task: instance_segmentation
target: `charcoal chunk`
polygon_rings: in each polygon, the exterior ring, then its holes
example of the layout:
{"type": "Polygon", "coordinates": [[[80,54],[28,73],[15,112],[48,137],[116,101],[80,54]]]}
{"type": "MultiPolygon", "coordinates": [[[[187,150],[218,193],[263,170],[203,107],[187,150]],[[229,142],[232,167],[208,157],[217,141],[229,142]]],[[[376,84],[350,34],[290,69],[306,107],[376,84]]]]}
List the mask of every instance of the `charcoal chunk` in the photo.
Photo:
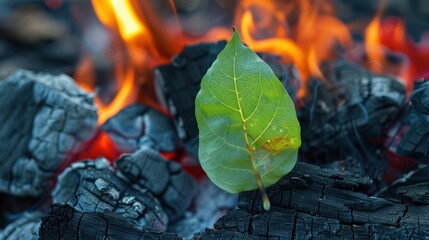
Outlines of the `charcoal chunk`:
{"type": "Polygon", "coordinates": [[[139,148],[138,147],[139,138],[141,138],[144,133],[144,124],[143,122],[144,114],[150,109],[144,105],[134,104],[124,108],[111,118],[106,121],[100,128],[107,133],[111,138],[114,142],[117,148],[122,152],[132,152],[139,148]]]}
{"type": "Polygon", "coordinates": [[[146,189],[159,199],[170,220],[173,221],[180,217],[189,206],[196,191],[196,186],[193,178],[183,171],[180,165],[172,161],[168,161],[161,156],[157,151],[149,148],[144,148],[132,154],[124,155],[114,163],[117,168],[119,176],[126,181],[136,189],[146,189]]]}
{"type": "Polygon", "coordinates": [[[402,138],[397,147],[397,153],[404,155],[413,157],[427,162],[429,157],[429,82],[424,79],[415,83],[413,92],[411,94],[409,103],[407,107],[406,112],[400,127],[398,133],[402,138]]]}
{"type": "Polygon", "coordinates": [[[305,154],[305,159],[318,161],[324,163],[335,163],[335,167],[352,171],[360,170],[361,174],[371,177],[374,181],[378,182],[382,180],[384,172],[387,166],[388,157],[382,142],[376,140],[384,138],[385,133],[398,115],[405,100],[406,87],[397,79],[387,75],[380,75],[372,73],[345,61],[338,61],[327,74],[329,81],[311,81],[309,88],[309,93],[304,100],[304,106],[297,113],[302,127],[302,144],[301,149],[305,154]]]}
{"type": "Polygon", "coordinates": [[[183,216],[176,221],[169,224],[167,231],[176,233],[181,236],[187,239],[191,238],[195,233],[202,232],[207,228],[212,228],[215,223],[218,219],[229,211],[235,208],[237,204],[237,195],[226,192],[215,185],[210,180],[206,179],[198,183],[197,193],[191,207],[187,210],[183,216]]]}
{"type": "MultiPolygon", "coordinates": [[[[214,230],[209,230],[196,236],[205,239],[220,239],[237,235],[236,239],[253,239],[250,237],[281,239],[425,239],[429,233],[429,218],[426,213],[429,209],[429,204],[425,197],[411,199],[414,201],[398,201],[370,196],[364,193],[372,182],[369,178],[355,176],[335,170],[322,168],[308,163],[298,162],[294,169],[277,183],[266,190],[271,202],[271,210],[267,212],[262,207],[262,200],[259,191],[250,191],[239,194],[238,210],[232,211],[219,219],[214,230]]],[[[404,195],[402,200],[421,194],[411,195],[403,190],[417,189],[416,185],[407,188],[402,187],[397,190],[404,195]]],[[[424,186],[421,190],[426,190],[424,186]]]]}
{"type": "Polygon", "coordinates": [[[53,203],[67,204],[80,211],[87,212],[98,212],[109,211],[121,215],[136,227],[141,229],[144,227],[150,227],[162,231],[166,229],[168,218],[157,200],[146,190],[137,191],[123,181],[117,176],[113,169],[105,159],[101,158],[94,161],[85,161],[74,163],[59,176],[57,184],[52,194],[53,203]]]}
{"type": "MultiPolygon", "coordinates": [[[[174,57],[171,64],[158,67],[155,71],[155,79],[159,97],[163,103],[174,116],[175,123],[179,138],[184,142],[186,149],[190,155],[197,156],[198,150],[198,130],[195,115],[195,106],[194,102],[197,94],[200,88],[200,83],[203,77],[214,61],[226,44],[225,40],[215,43],[203,43],[186,47],[180,54],[174,57]]],[[[299,87],[299,79],[296,69],[292,66],[286,66],[280,63],[280,59],[275,56],[263,53],[258,55],[269,64],[288,92],[292,99],[295,99],[296,92],[299,87]]]]}
{"type": "Polygon", "coordinates": [[[8,225],[6,228],[0,231],[0,238],[5,240],[10,239],[10,240],[17,239],[36,240],[40,238],[38,238],[38,233],[41,222],[41,218],[46,214],[42,211],[36,211],[34,212],[26,212],[17,220],[8,225]]]}
{"type": "Polygon", "coordinates": [[[83,144],[94,136],[96,132],[97,114],[92,95],[85,92],[77,87],[71,78],[65,75],[36,74],[28,71],[18,71],[5,80],[0,82],[0,121],[2,125],[0,133],[0,191],[22,196],[39,196],[48,189],[55,171],[67,160],[79,151],[83,144]]]}
{"type": "Polygon", "coordinates": [[[160,113],[155,110],[139,104],[133,104],[133,105],[126,107],[114,116],[106,121],[100,128],[107,133],[121,152],[128,153],[136,151],[142,146],[150,147],[162,152],[173,152],[178,149],[179,143],[172,119],[160,113]]]}
{"type": "Polygon", "coordinates": [[[64,205],[54,204],[50,210],[48,215],[42,219],[41,226],[39,230],[39,235],[40,239],[48,240],[53,239],[73,240],[76,239],[108,239],[115,240],[126,239],[133,240],[144,239],[181,240],[183,239],[174,234],[156,231],[156,230],[148,228],[141,229],[137,228],[126,220],[123,216],[109,211],[99,212],[80,212],[68,205],[64,205]]]}

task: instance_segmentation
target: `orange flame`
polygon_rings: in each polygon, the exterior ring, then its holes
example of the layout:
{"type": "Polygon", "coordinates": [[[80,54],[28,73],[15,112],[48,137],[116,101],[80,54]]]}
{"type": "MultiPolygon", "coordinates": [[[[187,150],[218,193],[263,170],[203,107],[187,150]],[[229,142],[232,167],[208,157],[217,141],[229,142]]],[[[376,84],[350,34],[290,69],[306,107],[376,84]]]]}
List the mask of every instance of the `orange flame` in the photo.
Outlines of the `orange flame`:
{"type": "MultiPolygon", "coordinates": [[[[162,111],[161,107],[157,104],[152,78],[152,70],[156,65],[167,63],[171,57],[182,49],[181,33],[178,24],[160,25],[160,22],[155,22],[151,7],[148,3],[128,0],[91,0],[96,14],[102,24],[109,28],[113,34],[117,36],[111,50],[114,56],[117,87],[118,91],[110,102],[106,104],[99,99],[101,98],[96,98],[96,102],[98,106],[99,122],[100,125],[115,114],[124,107],[134,102],[138,101],[162,111]],[[139,93],[143,89],[144,94],[139,93]]],[[[78,84],[85,89],[93,92],[95,73],[90,55],[85,55],[82,59],[78,68],[74,76],[78,84]]]]}
{"type": "Polygon", "coordinates": [[[369,63],[369,68],[373,71],[378,73],[382,73],[382,66],[386,65],[383,48],[380,37],[380,27],[382,14],[384,10],[385,5],[385,1],[382,1],[380,6],[375,16],[365,30],[365,47],[366,53],[368,57],[369,63]]]}
{"type": "MultiPolygon", "coordinates": [[[[315,76],[319,78],[324,79],[322,72],[319,67],[322,62],[334,58],[336,54],[332,51],[335,44],[340,44],[346,48],[352,41],[348,28],[340,21],[333,16],[333,10],[329,2],[325,2],[317,1],[314,6],[314,1],[307,0],[283,2],[272,0],[267,1],[247,0],[243,0],[239,2],[235,18],[235,22],[242,34],[243,41],[256,51],[270,53],[278,55],[286,62],[292,63],[297,66],[304,82],[309,76],[315,76]]],[[[301,88],[298,93],[299,98],[305,95],[306,88],[301,88]]]]}
{"type": "Polygon", "coordinates": [[[413,81],[419,78],[429,76],[429,64],[426,63],[429,56],[429,43],[427,39],[423,39],[420,43],[416,43],[408,37],[403,20],[398,17],[388,17],[383,19],[382,16],[386,1],[382,1],[377,13],[365,30],[365,47],[369,62],[369,68],[373,71],[397,76],[406,84],[409,94],[413,87],[413,81]],[[397,54],[402,59],[403,63],[399,66],[391,63],[387,60],[387,54],[397,54]]]}

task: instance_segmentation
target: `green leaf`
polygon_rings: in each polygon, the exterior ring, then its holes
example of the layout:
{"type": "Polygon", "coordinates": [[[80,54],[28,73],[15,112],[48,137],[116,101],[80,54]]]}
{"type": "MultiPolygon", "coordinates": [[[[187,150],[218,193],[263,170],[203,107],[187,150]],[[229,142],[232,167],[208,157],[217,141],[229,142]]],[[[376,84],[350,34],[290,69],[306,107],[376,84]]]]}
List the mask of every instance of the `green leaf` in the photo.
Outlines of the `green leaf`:
{"type": "Polygon", "coordinates": [[[199,157],[201,165],[209,177],[216,185],[229,192],[236,193],[259,188],[264,196],[264,208],[269,210],[269,202],[266,196],[264,186],[270,186],[292,170],[297,160],[297,152],[301,143],[300,134],[300,127],[293,103],[286,91],[269,66],[264,62],[250,49],[242,44],[238,32],[234,29],[233,37],[219,55],[216,60],[203,78],[200,90],[196,98],[196,117],[199,129],[199,157]]]}

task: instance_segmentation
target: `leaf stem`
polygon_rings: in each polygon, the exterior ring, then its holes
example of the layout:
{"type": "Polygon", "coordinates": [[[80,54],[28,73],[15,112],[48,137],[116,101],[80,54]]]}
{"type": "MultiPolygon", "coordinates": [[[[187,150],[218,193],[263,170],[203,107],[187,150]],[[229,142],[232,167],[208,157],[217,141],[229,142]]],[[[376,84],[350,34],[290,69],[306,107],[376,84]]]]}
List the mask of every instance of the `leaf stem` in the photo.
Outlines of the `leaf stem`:
{"type": "MultiPolygon", "coordinates": [[[[267,212],[270,208],[270,202],[268,197],[261,177],[257,168],[255,164],[252,147],[251,146],[248,135],[244,117],[237,88],[236,67],[236,59],[238,51],[238,44],[237,42],[236,47],[235,55],[233,59],[233,69],[234,69],[233,73],[234,85],[236,96],[236,98],[241,119],[242,127],[246,145],[247,150],[252,169],[260,192],[261,192],[263,203],[263,207],[267,212]]],[[[233,27],[234,33],[235,31],[235,27],[233,27]]]]}
{"type": "Polygon", "coordinates": [[[265,189],[262,179],[258,171],[254,161],[254,158],[251,146],[249,141],[245,123],[242,120],[242,123],[243,131],[247,149],[248,151],[249,159],[251,163],[252,169],[258,185],[259,191],[261,192],[263,203],[263,207],[267,212],[270,208],[270,202],[265,189]]]}

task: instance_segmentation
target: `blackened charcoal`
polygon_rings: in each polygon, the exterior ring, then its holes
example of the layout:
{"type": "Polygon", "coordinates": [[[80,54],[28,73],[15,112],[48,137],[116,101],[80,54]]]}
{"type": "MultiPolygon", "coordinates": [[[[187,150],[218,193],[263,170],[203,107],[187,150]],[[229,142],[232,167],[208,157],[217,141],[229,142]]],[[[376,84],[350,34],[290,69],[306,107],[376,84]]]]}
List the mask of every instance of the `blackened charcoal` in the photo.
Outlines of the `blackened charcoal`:
{"type": "Polygon", "coordinates": [[[132,154],[124,155],[114,163],[117,168],[119,176],[126,181],[137,190],[147,190],[160,200],[162,206],[168,216],[170,221],[173,221],[180,217],[189,206],[196,191],[196,186],[193,178],[183,171],[180,165],[172,161],[168,161],[161,156],[157,151],[149,148],[144,148],[132,154]]]}
{"type": "Polygon", "coordinates": [[[0,83],[0,121],[2,125],[0,132],[0,185],[0,191],[22,196],[38,196],[47,190],[54,173],[61,164],[78,152],[83,144],[95,135],[97,119],[96,107],[93,100],[93,96],[79,89],[75,84],[72,79],[65,75],[36,74],[28,71],[19,71],[0,83]]]}
{"type": "Polygon", "coordinates": [[[67,205],[62,205],[56,204],[52,206],[48,215],[42,219],[42,223],[39,232],[40,239],[47,240],[61,239],[63,240],[86,239],[96,239],[105,240],[103,239],[120,240],[124,239],[131,240],[145,239],[174,240],[181,240],[183,239],[171,233],[159,232],[149,228],[139,229],[128,222],[120,215],[109,211],[99,212],[81,212],[67,205]]]}
{"type": "Polygon", "coordinates": [[[215,222],[229,211],[235,208],[237,204],[237,195],[226,192],[213,184],[210,180],[206,179],[198,183],[198,190],[192,205],[181,218],[176,221],[169,224],[167,231],[170,232],[176,233],[180,236],[188,239],[198,232],[202,232],[207,228],[212,228],[215,222]]]}
{"type": "Polygon", "coordinates": [[[119,151],[126,152],[132,152],[138,149],[139,139],[143,136],[144,132],[144,126],[143,119],[149,108],[143,105],[133,104],[133,105],[126,107],[119,112],[111,118],[106,121],[101,127],[111,138],[114,142],[119,151]]]}
{"type": "MultiPolygon", "coordinates": [[[[194,102],[197,94],[200,88],[200,83],[203,77],[214,61],[226,44],[225,40],[215,43],[204,43],[186,47],[179,55],[175,56],[171,64],[159,67],[155,71],[155,79],[160,100],[169,110],[174,115],[177,131],[180,139],[184,142],[186,150],[193,156],[197,156],[198,148],[198,130],[195,115],[195,106],[194,102]]],[[[281,81],[285,87],[292,99],[295,99],[296,92],[299,86],[299,80],[297,76],[295,68],[292,66],[288,67],[281,64],[278,58],[274,56],[266,54],[259,54],[260,57],[266,61],[272,68],[274,72],[281,81]]]]}
{"type": "Polygon", "coordinates": [[[157,150],[163,152],[173,152],[177,150],[179,146],[179,140],[175,130],[174,124],[172,119],[156,111],[157,110],[150,109],[144,116],[143,120],[144,120],[145,131],[143,137],[140,139],[139,144],[140,147],[149,147],[157,150]]]}
{"type": "Polygon", "coordinates": [[[359,160],[364,170],[374,179],[380,179],[386,165],[377,159],[387,160],[381,141],[377,144],[377,139],[383,138],[386,131],[400,111],[405,99],[406,88],[399,80],[389,76],[374,74],[345,61],[340,61],[333,68],[331,72],[327,74],[329,81],[314,81],[310,84],[309,93],[304,100],[305,104],[297,113],[302,127],[302,151],[308,154],[308,159],[316,159],[329,162],[351,158],[359,160]],[[373,166],[383,170],[371,173],[373,166]]]}
{"type": "Polygon", "coordinates": [[[397,148],[397,153],[404,155],[411,156],[424,161],[427,162],[429,155],[429,82],[426,80],[422,80],[416,83],[414,89],[410,97],[410,101],[407,107],[406,112],[398,132],[402,136],[403,136],[397,148]]]}
{"type": "Polygon", "coordinates": [[[241,240],[239,239],[248,240],[265,240],[268,238],[264,237],[258,237],[238,232],[222,231],[211,229],[206,229],[206,231],[205,232],[196,234],[193,239],[196,240],[219,240],[228,239],[241,240]]]}
{"type": "Polygon", "coordinates": [[[166,229],[168,218],[156,199],[146,190],[137,191],[128,185],[117,176],[113,169],[105,159],[100,158],[95,161],[86,161],[74,163],[59,176],[57,184],[52,194],[53,203],[67,204],[82,212],[97,212],[110,211],[121,215],[136,227],[141,229],[144,227],[150,227],[162,231],[166,229]]]}
{"type": "Polygon", "coordinates": [[[427,204],[429,204],[427,193],[429,193],[429,190],[427,189],[427,185],[429,182],[429,165],[422,165],[418,167],[418,168],[407,173],[393,183],[379,190],[376,196],[381,197],[395,201],[411,201],[417,204],[420,202],[427,204]]]}
{"type": "Polygon", "coordinates": [[[40,210],[35,212],[29,212],[23,213],[23,215],[17,220],[8,225],[6,228],[0,231],[0,239],[7,240],[23,239],[28,240],[35,240],[39,239],[38,237],[38,233],[41,222],[41,218],[46,214],[40,210]]]}
{"type": "Polygon", "coordinates": [[[117,114],[105,122],[101,127],[111,138],[120,152],[133,152],[137,150],[142,146],[147,146],[163,152],[172,152],[177,150],[179,143],[172,119],[160,113],[155,110],[139,104],[134,104],[123,109],[117,114]]]}
{"type": "Polygon", "coordinates": [[[371,180],[330,169],[324,169],[319,166],[298,162],[294,169],[277,183],[266,190],[271,201],[271,210],[267,212],[262,207],[261,195],[257,190],[239,194],[239,209],[231,212],[222,217],[215,225],[215,231],[207,231],[203,236],[212,239],[221,239],[234,233],[243,234],[236,239],[246,239],[247,235],[280,239],[402,239],[424,239],[429,233],[429,218],[426,213],[429,209],[429,204],[420,202],[416,205],[412,202],[392,201],[378,197],[374,197],[364,194],[366,188],[372,184],[371,180]]]}

